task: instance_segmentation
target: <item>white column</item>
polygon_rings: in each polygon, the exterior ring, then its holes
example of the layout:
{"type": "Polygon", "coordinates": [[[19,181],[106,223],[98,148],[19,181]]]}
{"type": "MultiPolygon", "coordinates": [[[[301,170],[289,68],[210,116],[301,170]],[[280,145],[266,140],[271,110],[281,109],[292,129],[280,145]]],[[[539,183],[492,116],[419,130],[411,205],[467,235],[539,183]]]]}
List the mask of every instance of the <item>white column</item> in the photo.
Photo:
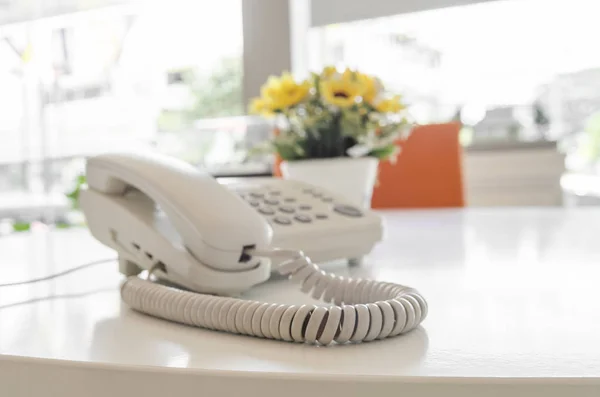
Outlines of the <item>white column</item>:
{"type": "Polygon", "coordinates": [[[289,11],[291,50],[291,56],[292,72],[299,78],[304,78],[308,77],[310,67],[309,62],[309,31],[311,24],[311,4],[310,0],[289,0],[289,11]]]}
{"type": "Polygon", "coordinates": [[[289,7],[288,1],[276,0],[242,0],[243,22],[243,66],[244,70],[243,83],[243,100],[246,105],[251,98],[259,95],[261,86],[270,75],[279,74],[283,71],[291,71],[292,68],[290,38],[289,7]]]}

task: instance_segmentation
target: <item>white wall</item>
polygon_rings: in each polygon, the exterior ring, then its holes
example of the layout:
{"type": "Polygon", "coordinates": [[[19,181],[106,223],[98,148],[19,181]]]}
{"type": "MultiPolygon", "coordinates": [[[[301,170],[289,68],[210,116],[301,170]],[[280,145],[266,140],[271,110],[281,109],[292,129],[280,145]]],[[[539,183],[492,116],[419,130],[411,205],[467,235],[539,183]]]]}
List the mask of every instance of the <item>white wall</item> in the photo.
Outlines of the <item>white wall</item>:
{"type": "Polygon", "coordinates": [[[365,19],[375,18],[431,9],[448,7],[458,5],[495,1],[498,0],[311,0],[311,26],[321,26],[330,24],[347,22],[365,19]]]}

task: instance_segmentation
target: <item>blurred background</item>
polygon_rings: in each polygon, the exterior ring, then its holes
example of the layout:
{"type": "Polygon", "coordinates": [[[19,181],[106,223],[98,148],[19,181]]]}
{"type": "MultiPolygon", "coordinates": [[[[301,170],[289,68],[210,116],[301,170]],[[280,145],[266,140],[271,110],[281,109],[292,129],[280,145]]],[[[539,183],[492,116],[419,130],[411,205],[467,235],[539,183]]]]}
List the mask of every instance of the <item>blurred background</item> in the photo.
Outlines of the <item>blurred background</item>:
{"type": "Polygon", "coordinates": [[[40,223],[70,224],[85,157],[111,149],[147,145],[191,162],[218,177],[270,175],[273,158],[248,156],[248,149],[267,138],[272,130],[267,121],[246,115],[248,99],[258,94],[261,85],[269,75],[289,70],[301,77],[328,64],[353,67],[380,76],[388,87],[403,93],[413,115],[420,124],[460,121],[468,206],[596,205],[600,203],[600,57],[597,22],[600,2],[585,0],[369,0],[222,0],[218,1],[0,0],[0,233],[8,233],[40,223]]]}

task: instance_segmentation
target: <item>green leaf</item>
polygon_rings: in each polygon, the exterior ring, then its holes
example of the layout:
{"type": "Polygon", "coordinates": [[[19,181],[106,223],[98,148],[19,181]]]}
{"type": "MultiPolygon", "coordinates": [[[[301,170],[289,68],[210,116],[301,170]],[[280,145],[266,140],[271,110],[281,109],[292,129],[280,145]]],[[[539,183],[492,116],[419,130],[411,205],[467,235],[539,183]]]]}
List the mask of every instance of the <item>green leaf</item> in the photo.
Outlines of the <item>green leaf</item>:
{"type": "Polygon", "coordinates": [[[75,186],[72,191],[65,193],[65,196],[70,200],[72,209],[76,209],[79,208],[79,196],[81,191],[83,187],[86,183],[86,176],[83,174],[77,176],[75,182],[75,186]]]}
{"type": "Polygon", "coordinates": [[[386,160],[396,152],[396,145],[392,144],[388,145],[374,149],[370,152],[369,151],[369,156],[375,157],[381,160],[386,160]]]}
{"type": "Polygon", "coordinates": [[[294,160],[299,158],[298,153],[298,146],[289,144],[285,144],[274,142],[274,145],[279,156],[284,160],[294,160]]]}
{"type": "Polygon", "coordinates": [[[31,225],[30,223],[22,222],[16,222],[12,225],[13,231],[18,232],[30,231],[31,225]]]}

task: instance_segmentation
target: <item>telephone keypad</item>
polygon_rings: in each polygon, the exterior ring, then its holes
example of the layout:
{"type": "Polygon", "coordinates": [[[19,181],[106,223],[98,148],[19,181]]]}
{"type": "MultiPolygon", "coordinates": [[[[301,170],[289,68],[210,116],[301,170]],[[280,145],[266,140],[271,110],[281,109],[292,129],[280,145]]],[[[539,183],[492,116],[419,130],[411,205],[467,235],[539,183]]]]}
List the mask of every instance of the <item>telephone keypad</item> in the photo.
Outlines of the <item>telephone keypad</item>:
{"type": "Polygon", "coordinates": [[[336,219],[340,217],[353,218],[359,218],[364,216],[362,210],[356,207],[338,202],[333,197],[317,188],[303,187],[295,189],[282,185],[282,189],[278,186],[263,186],[259,188],[252,188],[238,192],[243,199],[276,226],[291,226],[296,225],[326,222],[330,219],[336,219]]]}

